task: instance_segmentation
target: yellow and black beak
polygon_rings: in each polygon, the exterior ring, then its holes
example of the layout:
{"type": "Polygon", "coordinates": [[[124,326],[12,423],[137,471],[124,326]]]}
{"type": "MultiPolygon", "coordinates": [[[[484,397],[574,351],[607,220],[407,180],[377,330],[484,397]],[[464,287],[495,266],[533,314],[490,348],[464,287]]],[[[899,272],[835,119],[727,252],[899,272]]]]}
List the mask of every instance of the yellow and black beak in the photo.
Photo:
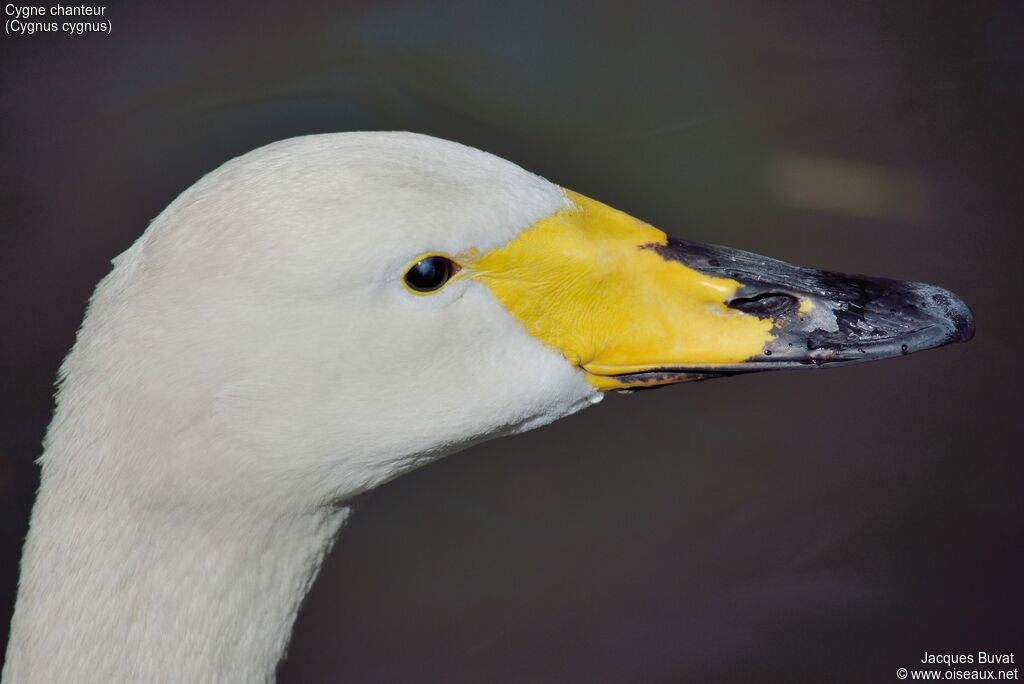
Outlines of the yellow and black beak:
{"type": "Polygon", "coordinates": [[[756,371],[833,366],[892,357],[972,339],[974,318],[962,300],[947,290],[931,285],[806,269],[740,250],[691,242],[672,237],[621,212],[567,190],[572,206],[538,222],[505,246],[469,260],[467,266],[531,333],[557,350],[586,373],[589,381],[601,390],[649,387],[756,371]]]}

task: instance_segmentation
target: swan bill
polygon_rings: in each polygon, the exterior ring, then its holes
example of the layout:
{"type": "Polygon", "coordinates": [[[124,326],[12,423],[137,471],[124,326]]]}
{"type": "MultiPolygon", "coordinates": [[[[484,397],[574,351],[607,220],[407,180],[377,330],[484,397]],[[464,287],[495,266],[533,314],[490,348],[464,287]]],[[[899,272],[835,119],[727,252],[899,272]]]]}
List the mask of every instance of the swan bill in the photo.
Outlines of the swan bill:
{"type": "Polygon", "coordinates": [[[505,245],[469,261],[472,277],[482,280],[528,332],[555,349],[584,372],[590,384],[601,390],[645,388],[759,371],[837,366],[898,356],[971,339],[975,324],[969,307],[953,293],[932,285],[803,268],[745,251],[678,239],[626,214],[571,191],[565,191],[572,205],[538,222],[505,245]]]}

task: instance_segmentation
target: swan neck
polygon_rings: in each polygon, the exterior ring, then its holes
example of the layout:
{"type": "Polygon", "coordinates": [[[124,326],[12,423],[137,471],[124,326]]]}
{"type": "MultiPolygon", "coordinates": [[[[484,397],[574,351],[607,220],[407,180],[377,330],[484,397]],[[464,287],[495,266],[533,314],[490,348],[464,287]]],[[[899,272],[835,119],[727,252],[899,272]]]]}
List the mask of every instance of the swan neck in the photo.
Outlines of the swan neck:
{"type": "Polygon", "coordinates": [[[220,681],[273,682],[277,663],[284,654],[297,611],[349,510],[346,506],[282,513],[258,507],[147,508],[68,491],[45,473],[22,558],[22,573],[2,682],[220,681]]]}

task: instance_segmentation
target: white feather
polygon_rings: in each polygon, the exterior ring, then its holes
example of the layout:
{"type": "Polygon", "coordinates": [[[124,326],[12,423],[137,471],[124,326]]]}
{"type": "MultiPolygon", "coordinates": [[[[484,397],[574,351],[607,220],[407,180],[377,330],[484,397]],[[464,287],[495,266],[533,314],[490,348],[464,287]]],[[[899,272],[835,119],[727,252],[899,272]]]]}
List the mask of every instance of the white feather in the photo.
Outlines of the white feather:
{"type": "Polygon", "coordinates": [[[400,282],[406,265],[422,253],[493,249],[567,203],[562,189],[499,158],[458,144],[406,133],[353,133],[304,137],[276,143],[230,161],[181,194],[121,257],[92,298],[75,346],[62,366],[57,409],[44,446],[42,481],[24,553],[18,601],[4,671],[4,682],[269,681],[286,645],[296,611],[348,511],[344,501],[407,470],[484,439],[530,429],[585,407],[600,397],[571,364],[525,332],[483,285],[468,279],[454,281],[433,297],[411,295],[400,282]]]}

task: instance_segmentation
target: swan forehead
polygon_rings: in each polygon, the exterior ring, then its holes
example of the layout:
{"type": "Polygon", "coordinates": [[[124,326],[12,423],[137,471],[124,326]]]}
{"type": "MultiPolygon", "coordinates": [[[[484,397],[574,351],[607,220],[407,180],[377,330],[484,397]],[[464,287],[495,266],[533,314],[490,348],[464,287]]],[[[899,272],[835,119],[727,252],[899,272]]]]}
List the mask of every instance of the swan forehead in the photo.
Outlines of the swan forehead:
{"type": "Polygon", "coordinates": [[[561,188],[497,156],[452,142],[410,133],[345,133],[302,137],[271,144],[230,161],[194,185],[169,206],[149,230],[145,248],[150,259],[158,260],[168,252],[187,252],[195,269],[206,263],[222,276],[233,271],[245,278],[302,276],[314,284],[319,274],[328,280],[345,273],[361,278],[384,279],[415,255],[429,251],[456,254],[471,248],[483,252],[506,243],[540,219],[568,205],[561,188]]]}

